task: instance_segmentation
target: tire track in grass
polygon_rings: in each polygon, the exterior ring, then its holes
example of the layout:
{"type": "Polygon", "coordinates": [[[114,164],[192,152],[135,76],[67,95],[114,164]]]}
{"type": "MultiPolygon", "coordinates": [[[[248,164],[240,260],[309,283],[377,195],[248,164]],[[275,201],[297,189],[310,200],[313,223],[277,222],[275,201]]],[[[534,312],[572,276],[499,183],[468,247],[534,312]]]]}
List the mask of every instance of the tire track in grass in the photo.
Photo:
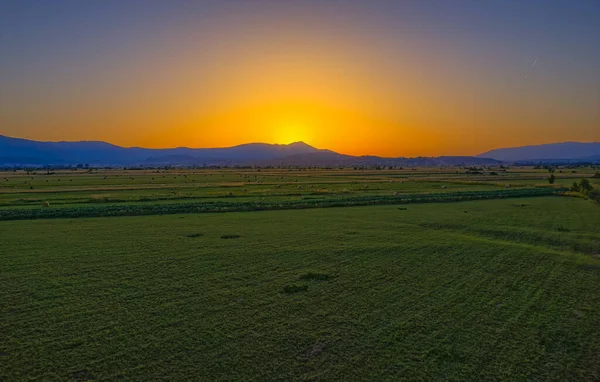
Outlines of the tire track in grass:
{"type": "MultiPolygon", "coordinates": [[[[495,338],[483,353],[480,358],[480,362],[476,365],[476,369],[480,370],[484,370],[486,365],[488,364],[487,359],[498,357],[497,348],[498,344],[506,340],[506,335],[511,332],[512,332],[514,327],[520,324],[522,317],[539,301],[545,290],[545,287],[549,280],[557,274],[565,260],[560,261],[556,261],[554,266],[549,270],[541,282],[536,284],[536,286],[528,291],[526,300],[515,313],[511,315],[509,319],[503,323],[495,338]]],[[[505,349],[504,353],[511,351],[505,349]]]]}
{"type": "MultiPolygon", "coordinates": [[[[458,238],[493,244],[502,244],[502,245],[518,247],[539,251],[541,250],[548,254],[575,257],[580,260],[583,258],[592,259],[592,257],[584,253],[559,249],[551,247],[530,244],[525,242],[505,240],[496,238],[491,238],[483,236],[465,233],[465,230],[469,230],[470,226],[464,226],[459,229],[444,227],[446,228],[429,228],[438,231],[443,231],[450,232],[458,238]]],[[[419,224],[409,223],[404,223],[416,226],[423,228],[419,224]]]]}

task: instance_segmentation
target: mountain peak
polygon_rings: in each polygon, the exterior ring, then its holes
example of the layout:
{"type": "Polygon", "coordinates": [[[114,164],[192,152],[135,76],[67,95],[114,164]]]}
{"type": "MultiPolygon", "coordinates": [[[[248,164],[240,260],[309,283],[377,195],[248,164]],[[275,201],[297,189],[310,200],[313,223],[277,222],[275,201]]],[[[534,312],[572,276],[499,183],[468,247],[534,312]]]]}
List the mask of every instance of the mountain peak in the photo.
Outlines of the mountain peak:
{"type": "Polygon", "coordinates": [[[286,146],[291,147],[299,147],[314,148],[314,147],[302,141],[296,141],[298,142],[293,142],[286,145],[286,146]]]}

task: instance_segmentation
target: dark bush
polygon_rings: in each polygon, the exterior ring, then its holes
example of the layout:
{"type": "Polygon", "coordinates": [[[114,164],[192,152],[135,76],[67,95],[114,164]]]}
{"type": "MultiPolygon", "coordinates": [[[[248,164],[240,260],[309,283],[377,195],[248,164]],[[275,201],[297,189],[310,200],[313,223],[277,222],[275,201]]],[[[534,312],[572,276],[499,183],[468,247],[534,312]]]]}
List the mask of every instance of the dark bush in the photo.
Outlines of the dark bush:
{"type": "Polygon", "coordinates": [[[292,284],[294,285],[289,285],[284,287],[283,289],[283,293],[288,294],[292,294],[302,292],[304,292],[308,290],[308,286],[306,285],[300,285],[292,284]]]}
{"type": "Polygon", "coordinates": [[[570,189],[570,191],[576,192],[580,192],[580,187],[578,183],[576,182],[574,182],[570,189]]]}
{"type": "Polygon", "coordinates": [[[329,280],[330,276],[328,274],[322,273],[316,273],[310,272],[300,276],[301,281],[302,280],[309,280],[324,281],[329,280]]]}
{"type": "Polygon", "coordinates": [[[584,179],[581,180],[579,184],[580,190],[583,192],[590,192],[593,188],[593,187],[589,181],[589,180],[584,178],[584,179]]]}
{"type": "Polygon", "coordinates": [[[222,234],[221,239],[234,239],[239,238],[242,236],[235,234],[229,234],[225,235],[223,235],[222,234]]]}

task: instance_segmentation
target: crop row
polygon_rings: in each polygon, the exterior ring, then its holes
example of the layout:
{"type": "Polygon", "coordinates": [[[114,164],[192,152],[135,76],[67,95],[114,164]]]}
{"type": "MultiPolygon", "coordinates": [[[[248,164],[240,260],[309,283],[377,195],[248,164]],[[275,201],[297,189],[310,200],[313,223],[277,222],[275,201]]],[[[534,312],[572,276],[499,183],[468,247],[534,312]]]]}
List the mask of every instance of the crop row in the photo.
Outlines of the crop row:
{"type": "Polygon", "coordinates": [[[23,220],[34,219],[133,216],[172,214],[191,213],[229,212],[295,209],[336,207],[419,203],[448,202],[489,199],[547,196],[556,195],[567,190],[563,189],[545,187],[524,189],[477,191],[419,194],[383,195],[374,195],[340,198],[329,198],[274,201],[224,201],[196,202],[165,204],[146,204],[89,206],[68,208],[58,208],[12,209],[0,210],[0,220],[23,220]]]}

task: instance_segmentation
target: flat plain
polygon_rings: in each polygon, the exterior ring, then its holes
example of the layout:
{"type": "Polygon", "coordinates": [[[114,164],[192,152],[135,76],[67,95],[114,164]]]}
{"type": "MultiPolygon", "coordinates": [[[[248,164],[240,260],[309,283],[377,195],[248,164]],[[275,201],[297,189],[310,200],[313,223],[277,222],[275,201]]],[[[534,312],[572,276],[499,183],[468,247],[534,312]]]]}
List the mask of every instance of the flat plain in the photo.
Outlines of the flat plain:
{"type": "MultiPolygon", "coordinates": [[[[587,199],[552,195],[429,203],[393,202],[377,205],[216,213],[194,213],[135,216],[0,220],[0,380],[316,380],[484,380],[495,379],[544,380],[600,380],[600,206],[587,199]]],[[[0,174],[0,213],[15,210],[50,210],[172,203],[200,203],[224,200],[241,204],[254,201],[348,200],[352,198],[452,193],[503,192],[507,190],[560,189],[584,177],[600,188],[593,169],[556,169],[557,183],[549,186],[545,169],[521,168],[466,174],[464,169],[351,170],[103,170],[0,174]]]]}

